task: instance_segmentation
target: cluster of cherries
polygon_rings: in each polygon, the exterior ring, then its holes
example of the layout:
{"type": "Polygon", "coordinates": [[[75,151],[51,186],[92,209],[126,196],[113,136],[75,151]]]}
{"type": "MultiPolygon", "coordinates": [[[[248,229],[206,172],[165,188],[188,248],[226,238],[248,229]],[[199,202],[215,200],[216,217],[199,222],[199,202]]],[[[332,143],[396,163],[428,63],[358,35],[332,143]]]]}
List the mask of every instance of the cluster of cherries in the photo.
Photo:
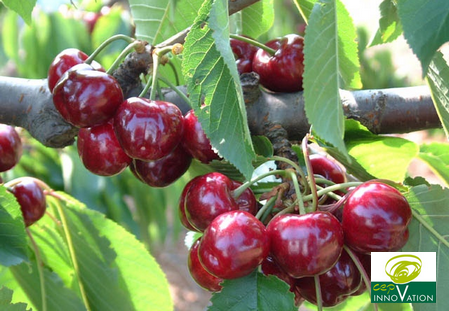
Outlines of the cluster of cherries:
{"type": "Polygon", "coordinates": [[[263,48],[259,48],[252,44],[242,40],[233,38],[230,39],[231,47],[236,58],[237,67],[239,74],[253,72],[258,73],[260,84],[267,89],[274,92],[297,92],[303,90],[302,84],[304,68],[304,56],[303,52],[304,44],[304,38],[296,34],[290,34],[283,37],[271,40],[264,45],[270,49],[263,48]]]}
{"type": "MultiPolygon", "coordinates": [[[[46,208],[46,200],[44,192],[40,185],[40,181],[34,178],[28,177],[23,177],[8,182],[5,185],[8,191],[14,195],[20,206],[23,215],[25,226],[27,227],[39,220],[45,214],[46,208]]],[[[3,124],[0,124],[0,173],[5,172],[13,168],[19,161],[22,155],[22,144],[21,139],[17,131],[11,126],[3,124]]],[[[0,176],[0,184],[4,183],[3,182],[0,176]]]]}
{"type": "Polygon", "coordinates": [[[219,158],[213,149],[192,109],[184,116],[177,106],[169,102],[138,97],[125,99],[117,80],[96,63],[87,64],[88,55],[76,49],[67,49],[57,55],[49,68],[48,77],[48,86],[53,95],[54,105],[66,121],[79,129],[77,144],[78,153],[85,167],[94,174],[105,176],[112,176],[118,174],[128,167],[139,180],[153,187],[166,187],[187,172],[193,157],[205,163],[219,158]]]}
{"type": "MultiPolygon", "coordinates": [[[[302,214],[294,212],[274,214],[262,221],[255,217],[261,205],[259,204],[250,188],[244,187],[224,175],[215,172],[194,178],[185,186],[179,201],[179,213],[181,221],[187,229],[203,233],[190,248],[188,259],[188,268],[193,279],[203,288],[214,292],[222,290],[221,281],[228,279],[234,279],[247,275],[256,269],[267,275],[275,275],[288,284],[297,304],[305,300],[317,304],[315,279],[318,275],[321,291],[321,302],[324,307],[336,306],[350,296],[359,295],[367,289],[365,280],[370,273],[370,253],[380,251],[396,251],[402,248],[408,240],[408,225],[411,220],[411,209],[406,199],[400,192],[390,185],[374,180],[362,183],[351,189],[338,201],[331,202],[333,198],[324,196],[319,199],[325,204],[319,206],[324,208],[302,214]],[[334,209],[325,208],[331,206],[338,207],[334,209]]],[[[328,180],[332,183],[344,183],[347,177],[340,165],[326,156],[318,154],[309,156],[314,175],[328,180]]]]}

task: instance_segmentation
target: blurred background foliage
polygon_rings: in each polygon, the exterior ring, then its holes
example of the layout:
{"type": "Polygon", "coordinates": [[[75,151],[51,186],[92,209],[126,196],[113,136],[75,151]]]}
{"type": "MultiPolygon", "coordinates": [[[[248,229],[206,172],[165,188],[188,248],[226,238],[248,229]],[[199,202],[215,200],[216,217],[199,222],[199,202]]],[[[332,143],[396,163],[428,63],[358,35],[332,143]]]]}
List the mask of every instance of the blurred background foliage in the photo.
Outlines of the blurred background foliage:
{"type": "MultiPolygon", "coordinates": [[[[113,177],[99,177],[88,172],[80,162],[75,145],[61,150],[46,148],[31,138],[23,130],[24,151],[20,163],[12,170],[4,174],[3,179],[7,181],[20,176],[31,176],[38,177],[55,189],[65,191],[84,203],[90,208],[98,210],[123,226],[148,246],[153,248],[178,239],[183,230],[178,219],[177,206],[179,196],[186,182],[196,174],[192,169],[173,185],[162,189],[152,188],[138,181],[129,170],[113,177]]],[[[65,48],[77,48],[89,54],[105,40],[115,34],[133,35],[133,26],[126,1],[112,1],[90,0],[75,1],[63,0],[38,0],[33,15],[33,23],[31,27],[25,24],[17,14],[4,8],[0,2],[0,75],[21,77],[33,79],[46,77],[49,65],[55,56],[65,48]]],[[[361,71],[364,88],[386,88],[410,85],[406,78],[397,74],[391,52],[387,50],[380,50],[367,56],[367,48],[371,34],[366,28],[359,28],[359,55],[362,67],[361,71]]],[[[265,42],[275,37],[290,33],[304,33],[305,24],[300,18],[292,1],[275,1],[275,16],[283,16],[276,19],[269,31],[256,39],[265,42]]],[[[127,44],[117,41],[100,54],[96,60],[107,69],[127,44]]],[[[231,19],[237,32],[239,23],[239,14],[231,19]]],[[[172,0],[174,5],[183,0],[172,0]]]]}

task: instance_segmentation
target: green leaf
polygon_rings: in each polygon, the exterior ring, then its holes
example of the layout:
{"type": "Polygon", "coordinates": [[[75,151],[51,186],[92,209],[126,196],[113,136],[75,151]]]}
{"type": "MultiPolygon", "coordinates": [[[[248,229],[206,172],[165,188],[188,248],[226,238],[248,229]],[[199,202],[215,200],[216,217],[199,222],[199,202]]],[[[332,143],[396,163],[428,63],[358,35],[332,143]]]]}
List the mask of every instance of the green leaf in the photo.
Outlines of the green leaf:
{"type": "Polygon", "coordinates": [[[286,311],[293,311],[298,309],[294,304],[294,294],[289,291],[289,286],[278,278],[274,276],[267,277],[261,273],[255,271],[247,276],[232,280],[226,280],[221,284],[223,288],[221,292],[214,293],[211,300],[212,304],[208,309],[210,311],[246,311],[250,310],[265,311],[279,310],[286,311]]]}
{"type": "Polygon", "coordinates": [[[398,13],[402,24],[405,38],[409,45],[420,61],[422,66],[423,76],[427,73],[428,67],[437,50],[441,47],[441,45],[449,40],[449,1],[445,0],[435,0],[431,1],[423,0],[397,0],[398,13]]]}
{"type": "Polygon", "coordinates": [[[294,0],[294,3],[298,9],[303,18],[306,22],[308,21],[312,12],[314,5],[317,1],[318,0],[294,0]]]}
{"type": "Polygon", "coordinates": [[[274,22],[274,17],[273,0],[262,0],[253,4],[241,11],[242,17],[242,34],[246,35],[253,38],[256,38],[265,33],[271,28],[274,22]]]}
{"type": "Polygon", "coordinates": [[[419,158],[427,163],[433,172],[443,180],[445,184],[449,186],[449,144],[443,143],[433,142],[433,143],[421,145],[420,148],[419,158]]]}
{"type": "Polygon", "coordinates": [[[448,65],[441,52],[437,52],[435,56],[429,66],[426,80],[431,90],[432,98],[440,120],[442,123],[447,138],[449,138],[449,69],[448,65]]]}
{"type": "Polygon", "coordinates": [[[2,3],[9,9],[14,11],[22,17],[25,22],[30,26],[32,22],[32,18],[31,14],[36,3],[36,0],[19,0],[21,1],[13,0],[1,0],[2,3]]]}
{"type": "Polygon", "coordinates": [[[357,48],[355,41],[356,35],[355,29],[349,14],[341,1],[323,0],[316,3],[311,14],[305,37],[304,50],[305,58],[304,62],[305,66],[303,85],[304,89],[305,111],[314,132],[320,138],[334,146],[345,155],[346,151],[343,143],[344,129],[344,116],[340,98],[339,89],[347,87],[356,88],[361,86],[357,48]]]}
{"type": "MultiPolygon", "coordinates": [[[[172,310],[172,303],[166,278],[156,261],[139,241],[123,228],[107,218],[102,214],[86,208],[66,195],[67,201],[61,200],[57,203],[52,199],[52,205],[56,206],[62,220],[66,219],[64,229],[73,244],[73,251],[78,267],[78,272],[90,305],[97,310],[145,310],[150,306],[156,310],[172,310]]],[[[64,196],[61,192],[57,194],[64,196]]]]}
{"type": "Polygon", "coordinates": [[[375,178],[388,179],[397,182],[402,182],[406,175],[409,165],[413,158],[418,155],[418,147],[415,143],[402,138],[389,136],[380,136],[373,134],[365,127],[358,122],[353,120],[346,120],[345,145],[352,160],[351,162],[345,159],[343,155],[333,148],[328,148],[329,153],[344,165],[350,173],[362,180],[367,180],[375,178]]]}
{"type": "Polygon", "coordinates": [[[1,287],[0,290],[0,309],[3,311],[25,311],[29,310],[26,304],[24,303],[12,303],[13,290],[12,292],[12,290],[5,287],[1,287]]]}
{"type": "Polygon", "coordinates": [[[156,44],[155,40],[158,34],[163,31],[160,26],[163,25],[163,20],[167,18],[172,1],[168,0],[129,0],[130,9],[136,29],[135,36],[138,39],[147,41],[151,44],[156,44]]]}
{"type": "Polygon", "coordinates": [[[26,235],[22,212],[15,198],[11,193],[7,192],[5,187],[0,186],[0,265],[9,266],[15,265],[28,260],[27,245],[27,237],[26,235]]]}
{"type": "Polygon", "coordinates": [[[412,187],[406,197],[413,211],[413,219],[409,226],[410,235],[407,244],[403,247],[402,251],[407,252],[436,252],[437,264],[437,299],[436,304],[413,304],[414,310],[430,310],[445,310],[449,304],[449,296],[446,294],[449,287],[449,242],[447,238],[449,231],[447,224],[449,217],[449,211],[447,207],[447,199],[449,196],[449,189],[444,189],[437,185],[429,187],[425,185],[412,187]]]}
{"type": "Polygon", "coordinates": [[[379,21],[379,28],[376,33],[376,34],[371,43],[370,46],[392,42],[399,37],[402,33],[402,25],[400,21],[399,17],[397,13],[397,8],[395,4],[392,0],[384,0],[380,5],[381,17],[379,21]]]}
{"type": "Polygon", "coordinates": [[[183,74],[188,86],[188,92],[196,115],[211,143],[218,153],[236,167],[248,180],[251,176],[253,171],[252,162],[255,157],[248,126],[245,106],[239,78],[235,64],[235,60],[229,42],[229,18],[227,12],[228,1],[222,0],[206,1],[202,7],[186,39],[183,54],[183,74]]]}

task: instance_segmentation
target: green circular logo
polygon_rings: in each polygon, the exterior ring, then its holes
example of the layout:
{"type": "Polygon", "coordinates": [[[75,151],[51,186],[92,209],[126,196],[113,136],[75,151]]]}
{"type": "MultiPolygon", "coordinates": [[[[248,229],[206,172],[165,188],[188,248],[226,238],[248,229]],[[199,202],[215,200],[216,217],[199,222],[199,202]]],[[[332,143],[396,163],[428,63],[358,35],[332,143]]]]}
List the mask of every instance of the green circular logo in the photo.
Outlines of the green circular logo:
{"type": "Polygon", "coordinates": [[[386,263],[385,270],[386,274],[390,277],[393,282],[397,284],[402,284],[407,283],[411,281],[417,277],[421,273],[422,262],[420,258],[416,256],[408,254],[404,254],[393,257],[386,263]]]}

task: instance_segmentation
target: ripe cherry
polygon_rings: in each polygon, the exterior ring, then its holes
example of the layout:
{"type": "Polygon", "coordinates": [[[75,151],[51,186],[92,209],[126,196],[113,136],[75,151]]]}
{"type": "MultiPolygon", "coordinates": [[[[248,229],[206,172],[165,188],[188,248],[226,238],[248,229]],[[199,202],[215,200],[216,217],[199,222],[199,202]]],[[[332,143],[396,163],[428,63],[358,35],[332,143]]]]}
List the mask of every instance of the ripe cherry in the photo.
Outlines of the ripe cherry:
{"type": "Polygon", "coordinates": [[[236,60],[237,69],[239,74],[252,72],[252,63],[254,56],[258,49],[257,47],[241,40],[231,38],[230,41],[231,48],[235,56],[236,60]]]}
{"type": "MultiPolygon", "coordinates": [[[[343,251],[337,262],[330,270],[323,274],[319,275],[319,279],[320,283],[323,307],[332,307],[341,303],[358,290],[362,282],[361,276],[356,266],[346,251],[343,251]]],[[[317,304],[315,282],[313,277],[305,277],[296,280],[296,285],[301,295],[308,301],[314,304],[317,304]]]]}
{"type": "Polygon", "coordinates": [[[358,252],[365,253],[380,251],[396,251],[403,247],[406,243],[409,235],[408,226],[411,220],[412,216],[410,205],[402,194],[393,187],[383,183],[375,181],[369,181],[355,188],[348,196],[343,208],[343,216],[342,225],[345,236],[345,243],[354,250],[358,252]]]}
{"type": "Polygon", "coordinates": [[[193,110],[190,110],[184,117],[184,130],[183,139],[182,143],[186,150],[196,159],[203,163],[208,163],[211,161],[219,158],[218,154],[212,149],[210,142],[205,133],[193,110]]]}
{"type": "Polygon", "coordinates": [[[345,172],[341,166],[335,161],[326,156],[319,154],[313,154],[309,156],[309,157],[312,168],[315,175],[320,175],[326,179],[338,184],[346,182],[346,177],[345,172]]]}
{"type": "Polygon", "coordinates": [[[191,225],[186,216],[185,207],[185,199],[188,192],[191,186],[195,183],[196,183],[196,179],[200,178],[200,176],[196,176],[196,177],[190,180],[185,186],[180,196],[180,198],[178,204],[178,215],[182,225],[187,229],[191,231],[200,231],[191,225]]]}
{"type": "Polygon", "coordinates": [[[85,167],[91,172],[97,175],[106,176],[112,176],[118,174],[128,167],[132,159],[128,157],[121,147],[117,139],[111,121],[103,124],[88,128],[82,128],[79,130],[77,144],[78,153],[85,167]]]}
{"type": "MultiPolygon", "coordinates": [[[[253,215],[256,215],[258,210],[258,203],[256,198],[253,192],[250,188],[246,188],[239,197],[235,198],[239,210],[246,211],[253,215]]],[[[234,180],[231,180],[232,183],[231,188],[233,191],[242,185],[242,183],[234,180]]]]}
{"type": "Polygon", "coordinates": [[[200,261],[206,270],[213,275],[219,278],[226,279],[235,279],[249,274],[261,264],[264,259],[268,256],[269,250],[269,239],[265,227],[257,218],[245,211],[234,210],[219,215],[213,220],[204,232],[199,248],[198,253],[200,261]]]}
{"type": "Polygon", "coordinates": [[[26,227],[30,226],[41,218],[42,218],[45,213],[46,209],[46,200],[45,195],[43,191],[40,187],[37,181],[33,178],[22,178],[21,180],[14,184],[10,187],[8,189],[16,198],[20,206],[23,216],[26,227]]]}
{"type": "Polygon", "coordinates": [[[189,189],[186,194],[185,201],[185,212],[187,219],[191,225],[200,231],[204,231],[215,218],[222,213],[234,210],[238,210],[238,206],[232,195],[233,183],[227,176],[217,172],[212,172],[199,177],[191,184],[189,189]]]}
{"type": "Polygon", "coordinates": [[[188,267],[190,274],[197,284],[203,288],[209,291],[214,292],[220,291],[223,287],[219,284],[224,280],[211,274],[204,268],[199,259],[198,252],[199,246],[201,242],[202,238],[198,238],[200,239],[196,240],[190,249],[188,255],[188,267]]]}
{"type": "Polygon", "coordinates": [[[123,100],[123,94],[119,84],[112,75],[96,70],[92,66],[85,64],[78,64],[65,72],[53,90],[53,101],[56,108],[67,122],[77,127],[89,127],[101,124],[106,122],[113,117],[117,109],[123,100]]]}
{"type": "Polygon", "coordinates": [[[253,71],[257,73],[260,77],[260,84],[271,91],[278,92],[295,92],[303,90],[302,83],[304,68],[303,62],[304,58],[303,50],[304,44],[304,38],[295,34],[290,34],[278,39],[272,40],[265,44],[271,48],[275,49],[276,53],[272,55],[260,48],[254,56],[252,65],[253,71]]]}
{"type": "MultiPolygon", "coordinates": [[[[48,86],[51,93],[55,86],[64,73],[68,70],[76,65],[83,63],[88,59],[88,55],[78,49],[72,48],[68,48],[58,53],[52,62],[49,68],[48,73],[48,86]]],[[[92,65],[97,70],[104,71],[100,64],[93,62],[92,65]]]]}
{"type": "Polygon", "coordinates": [[[171,184],[180,178],[187,170],[191,164],[192,158],[190,154],[179,144],[170,154],[163,158],[155,161],[143,161],[135,159],[133,164],[134,172],[138,175],[140,180],[152,187],[165,187],[171,184]]]}
{"type": "Polygon", "coordinates": [[[301,215],[293,214],[280,215],[271,220],[267,227],[267,232],[270,238],[271,244],[271,254],[282,269],[292,277],[297,278],[316,275],[324,273],[333,267],[340,256],[343,246],[343,231],[339,221],[331,214],[327,212],[314,212],[301,215]]]}
{"type": "Polygon", "coordinates": [[[0,124],[0,172],[4,172],[13,168],[19,161],[21,157],[22,153],[22,144],[21,139],[19,135],[13,127],[5,124],[0,124]]]}
{"type": "Polygon", "coordinates": [[[122,147],[130,157],[144,161],[151,161],[158,160],[170,154],[181,141],[183,136],[183,117],[181,112],[178,107],[171,103],[162,101],[155,101],[144,98],[136,97],[132,97],[122,102],[114,117],[114,128],[118,139],[122,147]]]}

